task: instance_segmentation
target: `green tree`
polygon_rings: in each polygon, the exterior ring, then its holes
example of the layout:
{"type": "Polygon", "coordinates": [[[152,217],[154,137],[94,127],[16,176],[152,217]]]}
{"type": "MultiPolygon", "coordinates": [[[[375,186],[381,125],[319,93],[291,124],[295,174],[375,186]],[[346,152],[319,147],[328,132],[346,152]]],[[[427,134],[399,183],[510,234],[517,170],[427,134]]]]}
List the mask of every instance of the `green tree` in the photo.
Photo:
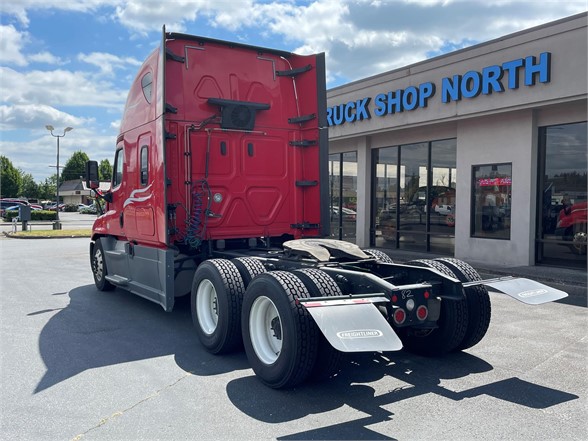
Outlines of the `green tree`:
{"type": "Polygon", "coordinates": [[[100,181],[111,181],[112,175],[112,167],[108,159],[105,159],[99,162],[99,177],[100,181]]]}
{"type": "Polygon", "coordinates": [[[66,163],[61,174],[60,178],[60,182],[68,180],[75,180],[81,178],[79,177],[85,178],[85,171],[86,163],[89,159],[88,155],[81,151],[76,151],[70,158],[66,163]]]}
{"type": "Polygon", "coordinates": [[[0,158],[0,197],[18,197],[21,186],[21,175],[18,169],[16,169],[8,158],[2,155],[0,158]]]}
{"type": "Polygon", "coordinates": [[[39,198],[43,200],[50,200],[54,201],[56,196],[56,184],[55,186],[56,178],[55,174],[50,177],[51,178],[46,178],[44,182],[39,185],[39,198]]]}
{"type": "Polygon", "coordinates": [[[31,199],[31,198],[38,199],[39,197],[39,185],[34,181],[33,177],[30,173],[26,173],[21,170],[19,170],[21,177],[21,189],[20,194],[25,197],[31,199]]]}

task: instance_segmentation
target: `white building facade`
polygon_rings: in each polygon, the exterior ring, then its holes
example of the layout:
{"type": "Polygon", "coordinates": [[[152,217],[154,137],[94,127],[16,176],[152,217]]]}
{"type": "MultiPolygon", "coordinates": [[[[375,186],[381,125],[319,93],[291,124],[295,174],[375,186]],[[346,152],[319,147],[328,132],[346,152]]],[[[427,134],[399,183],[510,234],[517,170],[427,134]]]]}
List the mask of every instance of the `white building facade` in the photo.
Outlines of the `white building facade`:
{"type": "Polygon", "coordinates": [[[587,15],[584,13],[329,90],[327,94],[329,127],[331,236],[352,241],[363,247],[376,246],[445,254],[469,261],[480,261],[507,266],[545,264],[586,269],[587,145],[586,136],[588,75],[587,15]]]}

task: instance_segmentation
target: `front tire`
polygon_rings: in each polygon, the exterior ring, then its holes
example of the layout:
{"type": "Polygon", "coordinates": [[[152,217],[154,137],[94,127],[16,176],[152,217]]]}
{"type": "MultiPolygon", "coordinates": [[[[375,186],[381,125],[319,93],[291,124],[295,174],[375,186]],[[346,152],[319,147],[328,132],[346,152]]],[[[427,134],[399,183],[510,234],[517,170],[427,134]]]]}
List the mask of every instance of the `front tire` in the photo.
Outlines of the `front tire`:
{"type": "Polygon", "coordinates": [[[199,339],[203,345],[210,353],[217,354],[231,352],[241,347],[241,308],[243,296],[245,290],[241,276],[233,263],[225,259],[209,259],[199,265],[194,275],[191,292],[191,307],[192,319],[199,339]]]}
{"type": "Polygon", "coordinates": [[[101,291],[110,291],[116,288],[105,278],[108,273],[101,239],[100,238],[96,240],[94,245],[92,249],[91,262],[91,266],[96,287],[101,291]]]}
{"type": "Polygon", "coordinates": [[[275,389],[293,387],[303,382],[310,375],[317,356],[319,331],[313,319],[303,306],[299,304],[298,299],[310,297],[308,291],[300,279],[294,274],[283,271],[274,271],[258,275],[247,288],[243,302],[242,317],[242,330],[245,352],[253,370],[263,384],[275,389]]]}

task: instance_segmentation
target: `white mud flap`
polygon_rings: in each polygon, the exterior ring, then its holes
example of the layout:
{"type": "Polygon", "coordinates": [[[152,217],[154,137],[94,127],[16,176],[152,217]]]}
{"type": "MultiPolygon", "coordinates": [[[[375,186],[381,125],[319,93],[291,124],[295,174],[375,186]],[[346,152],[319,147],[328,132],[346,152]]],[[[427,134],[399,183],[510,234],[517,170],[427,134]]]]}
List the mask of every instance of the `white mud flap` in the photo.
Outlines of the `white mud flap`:
{"type": "Polygon", "coordinates": [[[487,286],[490,291],[497,291],[508,295],[515,299],[527,304],[536,305],[555,301],[569,296],[566,292],[559,290],[530,279],[509,277],[501,277],[503,278],[489,279],[475,282],[463,283],[464,287],[480,284],[487,286]]]}
{"type": "Polygon", "coordinates": [[[382,314],[371,301],[387,301],[386,297],[367,299],[331,300],[301,302],[309,312],[328,341],[336,349],[343,352],[397,351],[402,349],[402,343],[382,314]]]}

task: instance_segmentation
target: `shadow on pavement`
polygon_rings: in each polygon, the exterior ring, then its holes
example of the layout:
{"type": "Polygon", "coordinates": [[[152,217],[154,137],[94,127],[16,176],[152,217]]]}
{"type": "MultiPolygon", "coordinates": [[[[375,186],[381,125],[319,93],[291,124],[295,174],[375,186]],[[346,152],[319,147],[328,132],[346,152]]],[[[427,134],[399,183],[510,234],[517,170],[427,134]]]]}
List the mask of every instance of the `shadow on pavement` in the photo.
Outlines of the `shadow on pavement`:
{"type": "MultiPolygon", "coordinates": [[[[165,313],[160,306],[125,291],[99,292],[93,284],[72,289],[69,293],[70,303],[51,318],[41,332],[39,340],[40,354],[48,370],[34,389],[37,393],[89,369],[174,354],[177,365],[186,371],[202,376],[215,375],[249,367],[244,353],[220,357],[209,354],[201,345],[193,329],[189,307],[189,299],[180,298],[173,312],[165,313]]],[[[48,309],[40,311],[32,311],[26,316],[33,316],[53,311],[48,309]]]]}
{"type": "Polygon", "coordinates": [[[269,423],[277,423],[299,419],[312,414],[319,414],[347,406],[357,410],[357,420],[283,436],[277,439],[339,439],[344,440],[367,439],[394,439],[370,430],[367,426],[394,419],[394,414],[386,409],[394,403],[429,394],[435,394],[457,402],[465,399],[486,395],[519,405],[537,409],[544,409],[579,397],[575,395],[531,383],[514,377],[459,392],[452,391],[440,385],[442,380],[457,379],[473,374],[491,371],[493,367],[481,359],[466,353],[458,353],[435,359],[424,358],[401,351],[394,354],[394,362],[384,354],[352,354],[339,375],[329,381],[318,384],[308,384],[292,391],[276,391],[265,387],[253,376],[233,380],[227,386],[228,396],[238,409],[253,418],[269,423]],[[389,376],[390,383],[398,386],[387,393],[376,396],[376,390],[365,383],[376,381],[389,376]]]}
{"type": "MultiPolygon", "coordinates": [[[[319,383],[308,383],[296,389],[276,391],[265,387],[253,376],[242,377],[229,382],[226,387],[227,395],[233,404],[245,414],[260,421],[271,423],[291,421],[310,415],[323,413],[347,406],[357,410],[357,419],[338,424],[284,436],[277,439],[392,439],[371,430],[367,426],[393,419],[394,414],[386,409],[390,404],[429,394],[435,394],[456,402],[484,395],[534,409],[544,409],[580,397],[572,394],[531,383],[514,377],[460,391],[452,391],[441,384],[443,380],[464,378],[472,374],[492,371],[493,367],[483,360],[468,353],[457,353],[434,359],[427,358],[400,351],[389,358],[387,354],[349,354],[340,373],[330,380],[319,383]],[[376,390],[367,384],[385,378],[393,388],[386,393],[376,396],[376,390]]],[[[225,356],[215,356],[206,352],[200,344],[194,331],[190,315],[189,298],[180,299],[172,313],[166,313],[157,305],[124,291],[98,292],[93,284],[76,288],[69,292],[70,304],[51,318],[41,332],[39,342],[41,356],[48,370],[34,389],[37,393],[89,369],[168,355],[173,355],[179,368],[199,376],[208,376],[250,368],[243,352],[225,356]]],[[[32,316],[55,311],[47,309],[26,314],[32,316]]]]}

